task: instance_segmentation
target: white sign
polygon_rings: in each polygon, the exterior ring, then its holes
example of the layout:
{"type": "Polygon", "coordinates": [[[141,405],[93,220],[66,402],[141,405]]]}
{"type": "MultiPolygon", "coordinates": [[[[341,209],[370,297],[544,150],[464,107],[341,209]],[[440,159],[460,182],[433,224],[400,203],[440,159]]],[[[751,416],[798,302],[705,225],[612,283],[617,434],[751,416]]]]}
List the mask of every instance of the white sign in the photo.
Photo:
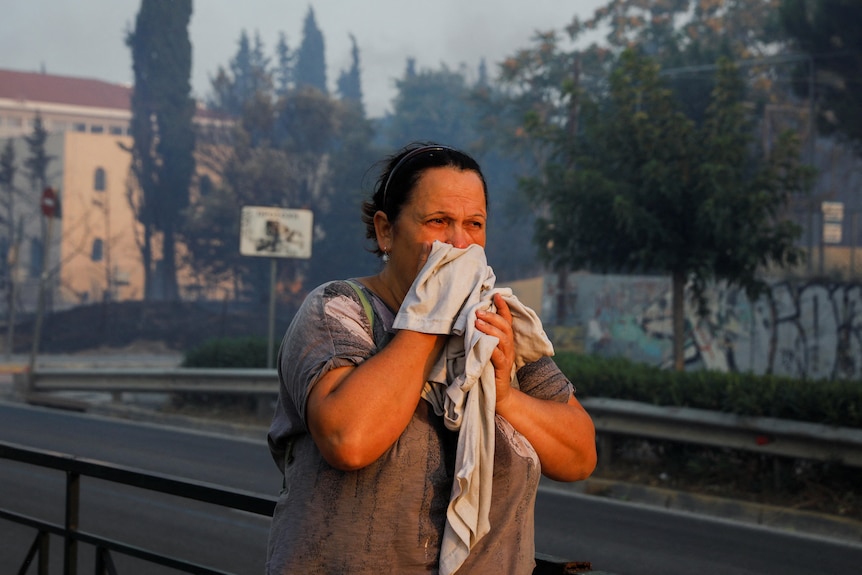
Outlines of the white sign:
{"type": "Polygon", "coordinates": [[[837,202],[823,201],[821,206],[824,222],[839,223],[843,222],[844,207],[842,202],[837,202]]]}
{"type": "Polygon", "coordinates": [[[829,244],[839,244],[842,240],[842,223],[825,222],[823,226],[823,242],[829,244]]]}
{"type": "Polygon", "coordinates": [[[311,257],[311,250],[313,227],[313,218],[311,210],[256,206],[244,206],[241,213],[240,250],[241,255],[251,256],[307,259],[311,257]]]}

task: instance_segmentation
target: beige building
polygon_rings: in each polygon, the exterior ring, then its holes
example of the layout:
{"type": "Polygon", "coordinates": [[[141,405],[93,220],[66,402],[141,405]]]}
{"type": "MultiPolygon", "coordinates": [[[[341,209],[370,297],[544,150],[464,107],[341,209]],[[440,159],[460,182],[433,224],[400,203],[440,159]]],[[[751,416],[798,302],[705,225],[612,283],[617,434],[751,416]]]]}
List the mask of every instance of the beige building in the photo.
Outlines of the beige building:
{"type": "MultiPolygon", "coordinates": [[[[46,298],[49,309],[62,309],[86,303],[144,298],[144,274],[138,239],[142,231],[128,200],[130,157],[126,150],[132,143],[129,133],[131,87],[95,80],[0,69],[0,153],[11,139],[17,166],[12,203],[6,191],[0,191],[0,305],[7,312],[11,287],[17,310],[26,312],[35,310],[43,266],[44,247],[50,231],[49,263],[46,268],[46,298]],[[48,185],[56,190],[60,198],[60,217],[49,221],[40,211],[41,190],[27,179],[25,163],[30,154],[25,138],[31,134],[38,114],[49,136],[45,147],[51,158],[48,168],[48,185]]],[[[195,122],[219,126],[219,122],[202,110],[195,122]]]]}

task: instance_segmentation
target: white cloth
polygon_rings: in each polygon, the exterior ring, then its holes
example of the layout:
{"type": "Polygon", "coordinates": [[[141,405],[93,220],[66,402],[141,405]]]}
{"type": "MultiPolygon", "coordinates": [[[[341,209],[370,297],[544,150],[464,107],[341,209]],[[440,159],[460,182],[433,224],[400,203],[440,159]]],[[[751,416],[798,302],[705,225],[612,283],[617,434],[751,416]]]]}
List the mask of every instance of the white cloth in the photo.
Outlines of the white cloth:
{"type": "Polygon", "coordinates": [[[535,312],[520,302],[508,288],[493,288],[496,278],[486,259],[484,250],[476,244],[462,250],[441,242],[434,242],[427,262],[414,281],[394,321],[393,328],[431,333],[451,335],[423,390],[423,396],[444,419],[447,428],[459,431],[455,465],[455,476],[440,555],[439,571],[441,575],[451,575],[461,566],[472,548],[490,529],[488,518],[491,500],[494,454],[496,391],[494,370],[489,358],[500,341],[475,329],[476,312],[480,310],[495,311],[493,295],[502,294],[512,312],[515,352],[512,380],[518,368],[543,356],[553,355],[553,348],[535,312]]]}

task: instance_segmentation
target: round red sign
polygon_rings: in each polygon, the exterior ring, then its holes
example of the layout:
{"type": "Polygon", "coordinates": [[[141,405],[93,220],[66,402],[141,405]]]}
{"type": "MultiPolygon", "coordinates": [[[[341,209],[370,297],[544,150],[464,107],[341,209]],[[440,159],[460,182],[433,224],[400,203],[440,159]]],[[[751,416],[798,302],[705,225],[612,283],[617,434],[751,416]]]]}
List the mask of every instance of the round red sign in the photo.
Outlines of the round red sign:
{"type": "Polygon", "coordinates": [[[54,215],[56,207],[56,194],[52,187],[46,187],[43,192],[41,200],[41,210],[45,217],[52,218],[54,215]]]}

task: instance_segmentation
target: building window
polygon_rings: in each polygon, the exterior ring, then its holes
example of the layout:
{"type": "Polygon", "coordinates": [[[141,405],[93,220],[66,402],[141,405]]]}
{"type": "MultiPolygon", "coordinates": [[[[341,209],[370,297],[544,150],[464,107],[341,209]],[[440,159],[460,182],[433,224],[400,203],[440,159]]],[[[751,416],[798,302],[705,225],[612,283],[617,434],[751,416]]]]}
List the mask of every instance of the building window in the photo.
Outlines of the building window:
{"type": "Polygon", "coordinates": [[[90,130],[90,132],[95,134],[98,133],[104,133],[104,126],[102,125],[91,125],[90,130]]]}
{"type": "Polygon", "coordinates": [[[94,191],[105,191],[106,187],[106,175],[105,171],[102,167],[98,167],[95,171],[94,176],[94,191]]]}
{"type": "Polygon", "coordinates": [[[120,126],[110,126],[109,131],[111,135],[123,135],[123,128],[120,126]]]}
{"type": "Polygon", "coordinates": [[[95,238],[93,242],[92,249],[91,260],[95,262],[102,261],[103,257],[103,240],[99,238],[95,238]]]}
{"type": "Polygon", "coordinates": [[[86,132],[86,124],[84,123],[75,123],[73,126],[73,130],[76,132],[86,132]]]}
{"type": "Polygon", "coordinates": [[[37,238],[32,238],[30,244],[30,259],[28,268],[29,276],[32,278],[36,278],[41,277],[43,265],[43,244],[41,240],[37,238]]]}

